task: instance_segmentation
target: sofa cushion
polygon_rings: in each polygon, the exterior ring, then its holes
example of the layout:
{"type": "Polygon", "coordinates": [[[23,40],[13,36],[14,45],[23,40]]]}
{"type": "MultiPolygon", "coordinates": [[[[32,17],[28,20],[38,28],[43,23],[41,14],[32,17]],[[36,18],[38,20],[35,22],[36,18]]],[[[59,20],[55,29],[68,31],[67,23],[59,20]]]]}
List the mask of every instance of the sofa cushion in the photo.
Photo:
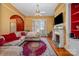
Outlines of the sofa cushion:
{"type": "Polygon", "coordinates": [[[0,36],[0,40],[2,38],[5,40],[4,36],[0,36]]]}
{"type": "Polygon", "coordinates": [[[15,32],[16,37],[21,37],[21,32],[15,32]]]}
{"type": "Polygon", "coordinates": [[[5,43],[10,42],[16,40],[17,40],[17,38],[15,34],[16,33],[11,33],[7,35],[3,35],[5,38],[5,43]]]}
{"type": "Polygon", "coordinates": [[[16,40],[17,37],[16,37],[15,33],[10,33],[8,36],[11,38],[9,39],[16,40]]]}
{"type": "Polygon", "coordinates": [[[0,46],[2,46],[5,42],[5,40],[3,36],[0,36],[0,46]]]}
{"type": "Polygon", "coordinates": [[[26,32],[21,32],[22,37],[23,36],[26,36],[26,32]]]}
{"type": "Polygon", "coordinates": [[[18,37],[19,40],[15,40],[10,42],[5,43],[4,46],[20,46],[21,43],[24,42],[24,38],[25,38],[23,35],[22,37],[18,37]]]}

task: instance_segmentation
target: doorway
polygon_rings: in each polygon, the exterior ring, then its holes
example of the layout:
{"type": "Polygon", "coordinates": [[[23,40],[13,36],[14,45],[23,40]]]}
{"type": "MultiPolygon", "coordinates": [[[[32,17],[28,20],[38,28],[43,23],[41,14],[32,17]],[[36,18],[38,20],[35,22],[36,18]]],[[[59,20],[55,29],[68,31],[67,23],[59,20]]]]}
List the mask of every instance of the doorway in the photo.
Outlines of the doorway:
{"type": "Polygon", "coordinates": [[[24,31],[24,22],[22,18],[18,15],[12,15],[10,18],[10,32],[23,31],[24,31]]]}

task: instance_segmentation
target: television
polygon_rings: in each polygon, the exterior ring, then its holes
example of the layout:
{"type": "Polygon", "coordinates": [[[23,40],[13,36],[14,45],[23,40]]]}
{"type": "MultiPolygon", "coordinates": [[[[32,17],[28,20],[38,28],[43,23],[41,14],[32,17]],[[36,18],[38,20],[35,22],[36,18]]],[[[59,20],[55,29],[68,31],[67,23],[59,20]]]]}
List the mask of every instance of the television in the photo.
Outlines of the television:
{"type": "Polygon", "coordinates": [[[55,25],[63,23],[63,13],[60,13],[59,15],[55,17],[54,22],[55,25]]]}

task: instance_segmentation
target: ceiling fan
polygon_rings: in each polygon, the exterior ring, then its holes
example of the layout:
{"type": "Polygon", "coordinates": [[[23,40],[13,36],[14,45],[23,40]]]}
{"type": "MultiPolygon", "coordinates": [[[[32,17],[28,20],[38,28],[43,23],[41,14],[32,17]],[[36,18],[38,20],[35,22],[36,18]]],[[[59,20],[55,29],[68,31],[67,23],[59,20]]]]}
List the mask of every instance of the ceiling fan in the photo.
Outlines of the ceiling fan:
{"type": "Polygon", "coordinates": [[[35,16],[43,16],[41,15],[47,12],[43,11],[40,11],[39,4],[36,4],[36,7],[35,16]]]}

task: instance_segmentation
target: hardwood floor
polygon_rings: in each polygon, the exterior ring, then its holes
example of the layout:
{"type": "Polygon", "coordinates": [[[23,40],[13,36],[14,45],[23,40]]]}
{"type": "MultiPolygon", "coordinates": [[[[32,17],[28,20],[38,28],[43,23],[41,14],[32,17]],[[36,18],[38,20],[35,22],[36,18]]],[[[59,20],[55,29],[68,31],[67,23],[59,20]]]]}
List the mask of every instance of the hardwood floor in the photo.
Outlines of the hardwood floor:
{"type": "Polygon", "coordinates": [[[47,37],[48,39],[49,44],[51,45],[52,49],[54,49],[55,53],[59,56],[74,56],[66,50],[67,49],[61,48],[57,48],[54,44],[51,37],[47,37]]]}

